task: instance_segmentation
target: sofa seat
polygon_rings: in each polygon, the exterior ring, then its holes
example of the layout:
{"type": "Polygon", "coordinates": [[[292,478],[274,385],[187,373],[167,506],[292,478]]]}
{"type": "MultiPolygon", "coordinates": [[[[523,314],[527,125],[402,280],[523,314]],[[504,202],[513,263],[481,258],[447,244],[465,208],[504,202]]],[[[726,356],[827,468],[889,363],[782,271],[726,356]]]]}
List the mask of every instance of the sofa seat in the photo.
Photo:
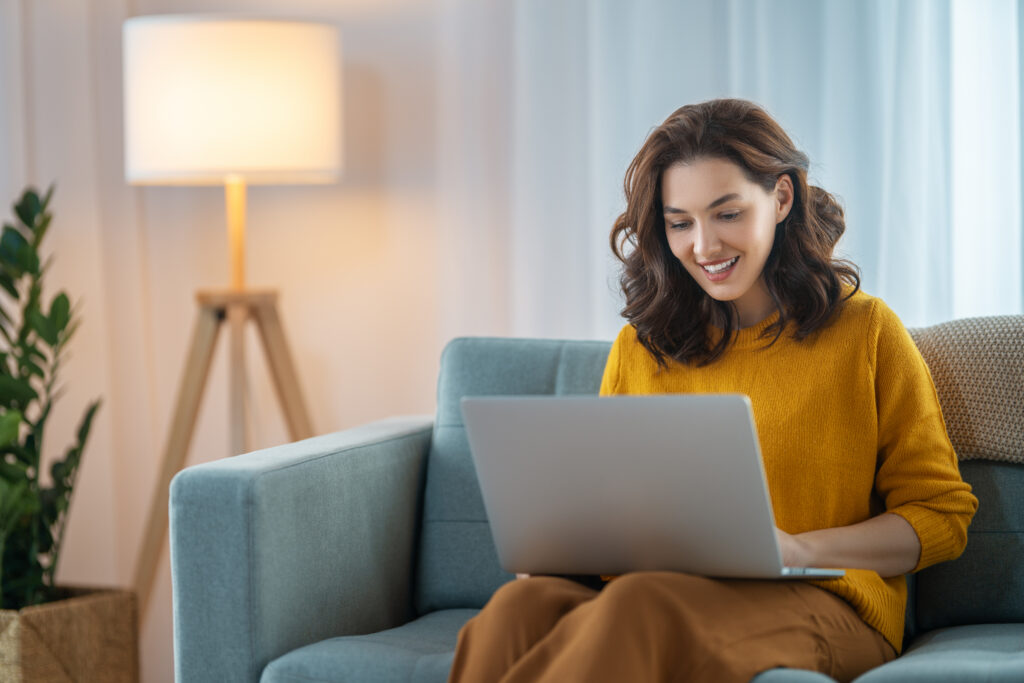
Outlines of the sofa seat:
{"type": "Polygon", "coordinates": [[[987,624],[960,626],[938,629],[919,636],[900,657],[859,677],[855,683],[959,683],[967,681],[973,683],[1020,683],[1024,669],[1024,623],[1009,624],[987,624]]]}
{"type": "Polygon", "coordinates": [[[260,683],[444,683],[449,673],[459,630],[479,609],[448,609],[430,613],[401,626],[373,634],[337,637],[297,649],[271,662],[261,676],[260,683]]]}

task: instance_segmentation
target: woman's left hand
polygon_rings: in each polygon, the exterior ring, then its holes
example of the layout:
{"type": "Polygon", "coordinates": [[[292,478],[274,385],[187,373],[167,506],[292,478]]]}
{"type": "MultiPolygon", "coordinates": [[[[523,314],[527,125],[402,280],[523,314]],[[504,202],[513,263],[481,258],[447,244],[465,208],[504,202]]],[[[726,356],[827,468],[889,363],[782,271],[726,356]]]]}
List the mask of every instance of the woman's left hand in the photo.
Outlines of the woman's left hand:
{"type": "Polygon", "coordinates": [[[776,527],[776,534],[782,555],[782,561],[784,566],[796,567],[811,566],[807,557],[804,545],[797,536],[788,533],[776,527]]]}

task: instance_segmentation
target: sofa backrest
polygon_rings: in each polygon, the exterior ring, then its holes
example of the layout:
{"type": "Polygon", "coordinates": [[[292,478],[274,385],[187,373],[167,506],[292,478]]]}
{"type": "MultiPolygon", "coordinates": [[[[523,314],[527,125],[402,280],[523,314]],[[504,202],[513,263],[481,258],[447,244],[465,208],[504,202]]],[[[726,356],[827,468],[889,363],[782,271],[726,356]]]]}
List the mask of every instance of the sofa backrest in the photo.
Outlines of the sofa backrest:
{"type": "Polygon", "coordinates": [[[564,341],[489,338],[458,338],[449,343],[442,355],[437,401],[438,408],[426,473],[414,606],[419,615],[439,609],[483,606],[497,588],[512,577],[499,566],[463,424],[460,403],[462,396],[503,395],[552,395],[597,394],[611,344],[606,342],[564,341]]]}
{"type": "Polygon", "coordinates": [[[908,625],[910,632],[973,623],[1024,622],[1024,529],[1024,315],[963,319],[910,331],[930,369],[937,390],[950,438],[960,460],[961,473],[979,500],[979,508],[968,531],[968,544],[961,558],[925,569],[916,575],[911,585],[908,625]]]}

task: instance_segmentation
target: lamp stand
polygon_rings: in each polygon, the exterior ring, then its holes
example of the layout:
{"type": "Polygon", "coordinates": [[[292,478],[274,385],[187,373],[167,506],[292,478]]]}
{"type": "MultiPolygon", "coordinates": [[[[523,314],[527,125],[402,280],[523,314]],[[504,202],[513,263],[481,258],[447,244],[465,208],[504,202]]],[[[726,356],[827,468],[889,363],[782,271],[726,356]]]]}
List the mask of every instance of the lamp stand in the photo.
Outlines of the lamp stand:
{"type": "Polygon", "coordinates": [[[278,313],[276,290],[248,290],[244,288],[244,252],[245,184],[239,179],[229,178],[225,189],[232,264],[232,288],[227,290],[200,290],[196,295],[199,309],[190,349],[178,391],[175,409],[136,567],[135,583],[141,616],[145,615],[168,525],[169,486],[172,478],[183,467],[194,430],[221,323],[227,321],[230,334],[230,443],[233,456],[247,452],[244,343],[245,324],[252,318],[256,325],[292,441],[312,437],[313,431],[278,313]]]}

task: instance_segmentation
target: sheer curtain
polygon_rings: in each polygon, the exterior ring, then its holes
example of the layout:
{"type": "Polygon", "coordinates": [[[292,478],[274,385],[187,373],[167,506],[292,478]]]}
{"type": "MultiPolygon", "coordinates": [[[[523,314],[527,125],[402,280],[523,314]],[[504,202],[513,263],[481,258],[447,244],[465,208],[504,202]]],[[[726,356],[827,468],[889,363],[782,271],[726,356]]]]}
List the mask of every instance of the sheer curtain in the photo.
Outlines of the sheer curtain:
{"type": "Polygon", "coordinates": [[[623,203],[622,180],[626,166],[650,130],[681,104],[725,96],[747,97],[767,107],[812,158],[811,180],[839,196],[847,210],[847,231],[837,251],[861,265],[864,290],[884,298],[910,327],[958,317],[1021,312],[1024,289],[1021,231],[1021,11],[1014,0],[827,1],[693,0],[519,2],[444,0],[440,13],[440,163],[445,232],[443,252],[450,261],[441,301],[449,302],[447,330],[529,336],[610,338],[621,325],[616,265],[608,253],[607,234],[623,203]]]}

